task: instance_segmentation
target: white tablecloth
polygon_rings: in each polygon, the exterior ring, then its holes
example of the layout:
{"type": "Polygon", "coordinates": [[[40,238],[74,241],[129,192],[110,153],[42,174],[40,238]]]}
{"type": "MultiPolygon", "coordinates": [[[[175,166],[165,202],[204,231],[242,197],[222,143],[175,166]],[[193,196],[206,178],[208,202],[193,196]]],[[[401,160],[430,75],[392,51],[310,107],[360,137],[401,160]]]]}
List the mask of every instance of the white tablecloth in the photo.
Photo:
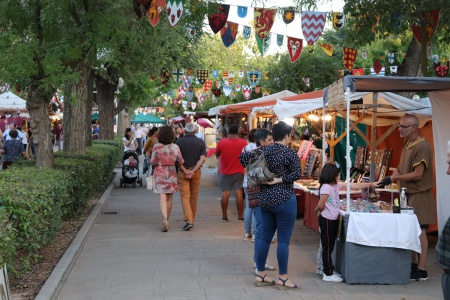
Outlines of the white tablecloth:
{"type": "Polygon", "coordinates": [[[421,231],[416,215],[403,214],[375,213],[362,213],[350,212],[346,241],[362,245],[376,247],[386,247],[406,249],[415,251],[419,253],[421,252],[420,242],[419,238],[421,231]]]}

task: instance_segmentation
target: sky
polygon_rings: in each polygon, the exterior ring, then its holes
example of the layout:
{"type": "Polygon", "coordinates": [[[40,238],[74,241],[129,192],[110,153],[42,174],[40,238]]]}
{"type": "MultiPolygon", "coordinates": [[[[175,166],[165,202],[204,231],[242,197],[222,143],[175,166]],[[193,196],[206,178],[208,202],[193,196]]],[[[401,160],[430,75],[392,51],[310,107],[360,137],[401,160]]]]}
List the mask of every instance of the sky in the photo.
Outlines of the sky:
{"type": "MultiPolygon", "coordinates": [[[[273,34],[269,50],[269,54],[279,51],[287,51],[286,43],[287,37],[285,37],[282,47],[279,47],[276,42],[276,34],[281,34],[287,36],[304,39],[301,27],[301,19],[299,14],[296,14],[293,22],[287,25],[283,21],[281,16],[277,14],[275,22],[271,30],[273,34]]],[[[239,34],[242,34],[243,25],[251,26],[250,25],[253,19],[253,13],[252,0],[225,0],[224,4],[231,4],[228,21],[234,22],[240,24],[239,29],[239,34]],[[247,6],[248,8],[247,16],[244,18],[240,18],[237,13],[237,5],[242,6],[247,6]]],[[[322,12],[343,12],[344,0],[334,0],[332,1],[317,1],[317,11],[322,12]]],[[[277,0],[279,1],[268,0],[265,7],[269,8],[273,6],[282,7],[288,7],[294,4],[292,0],[277,0]]],[[[328,27],[332,25],[327,22],[326,26],[328,27]]],[[[252,35],[254,31],[252,27],[252,35]]],[[[304,41],[304,46],[307,44],[304,41]]]]}

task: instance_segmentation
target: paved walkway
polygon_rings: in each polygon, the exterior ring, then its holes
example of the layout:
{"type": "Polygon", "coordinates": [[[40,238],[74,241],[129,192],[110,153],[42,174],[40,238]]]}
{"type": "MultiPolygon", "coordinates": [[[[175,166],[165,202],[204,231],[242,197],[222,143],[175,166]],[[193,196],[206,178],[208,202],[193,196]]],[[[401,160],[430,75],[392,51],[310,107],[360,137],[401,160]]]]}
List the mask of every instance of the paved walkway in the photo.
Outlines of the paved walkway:
{"type": "MultiPolygon", "coordinates": [[[[203,168],[203,172],[198,211],[195,227],[187,232],[181,230],[184,224],[179,194],[175,194],[169,232],[163,233],[159,230],[162,224],[158,197],[144,187],[128,188],[119,188],[117,183],[105,199],[98,218],[94,218],[92,229],[86,233],[87,237],[84,245],[71,269],[59,280],[50,277],[48,282],[36,299],[57,299],[65,300],[94,299],[130,299],[134,300],[149,299],[285,299],[442,299],[440,281],[441,271],[436,263],[434,249],[435,242],[430,243],[428,271],[430,278],[427,282],[415,282],[405,285],[348,285],[344,283],[324,283],[316,272],[316,256],[319,239],[318,234],[302,225],[302,220],[297,220],[290,248],[289,271],[291,279],[303,287],[299,290],[279,291],[275,286],[255,287],[252,265],[253,243],[243,240],[243,223],[238,223],[235,201],[230,200],[228,224],[221,222],[220,195],[216,170],[203,168]],[[47,294],[53,290],[53,295],[47,294]]],[[[276,244],[273,244],[269,254],[268,263],[276,265],[276,244]]],[[[268,271],[274,277],[278,276],[276,271],[268,271]]]]}

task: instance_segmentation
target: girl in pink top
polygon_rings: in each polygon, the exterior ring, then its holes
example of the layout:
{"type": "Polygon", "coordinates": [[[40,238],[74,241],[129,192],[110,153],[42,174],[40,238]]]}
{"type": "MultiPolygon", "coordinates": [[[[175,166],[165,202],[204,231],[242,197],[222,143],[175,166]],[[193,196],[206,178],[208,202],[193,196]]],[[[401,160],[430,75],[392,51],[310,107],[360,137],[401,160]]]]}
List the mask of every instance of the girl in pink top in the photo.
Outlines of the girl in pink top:
{"type": "MultiPolygon", "coordinates": [[[[320,174],[319,180],[320,186],[319,190],[320,200],[314,212],[319,215],[319,225],[321,236],[321,249],[319,249],[319,256],[321,250],[321,255],[323,266],[323,281],[342,282],[343,280],[340,274],[333,272],[333,268],[331,256],[334,248],[335,240],[337,236],[339,221],[339,190],[346,187],[346,186],[339,182],[340,172],[340,166],[336,163],[328,163],[324,165],[321,175],[320,174]]],[[[365,187],[372,187],[374,183],[351,183],[350,186],[353,189],[359,189],[365,187]]]]}

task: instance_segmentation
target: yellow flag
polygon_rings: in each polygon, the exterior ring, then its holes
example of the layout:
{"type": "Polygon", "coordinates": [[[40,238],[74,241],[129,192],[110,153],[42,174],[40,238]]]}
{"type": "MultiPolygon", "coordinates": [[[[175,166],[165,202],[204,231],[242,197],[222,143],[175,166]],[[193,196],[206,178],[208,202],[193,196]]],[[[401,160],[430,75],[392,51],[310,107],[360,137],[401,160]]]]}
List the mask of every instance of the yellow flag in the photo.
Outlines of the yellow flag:
{"type": "Polygon", "coordinates": [[[334,50],[334,46],[330,44],[320,43],[318,43],[318,44],[322,49],[325,53],[327,55],[331,57],[333,54],[334,50]]]}

